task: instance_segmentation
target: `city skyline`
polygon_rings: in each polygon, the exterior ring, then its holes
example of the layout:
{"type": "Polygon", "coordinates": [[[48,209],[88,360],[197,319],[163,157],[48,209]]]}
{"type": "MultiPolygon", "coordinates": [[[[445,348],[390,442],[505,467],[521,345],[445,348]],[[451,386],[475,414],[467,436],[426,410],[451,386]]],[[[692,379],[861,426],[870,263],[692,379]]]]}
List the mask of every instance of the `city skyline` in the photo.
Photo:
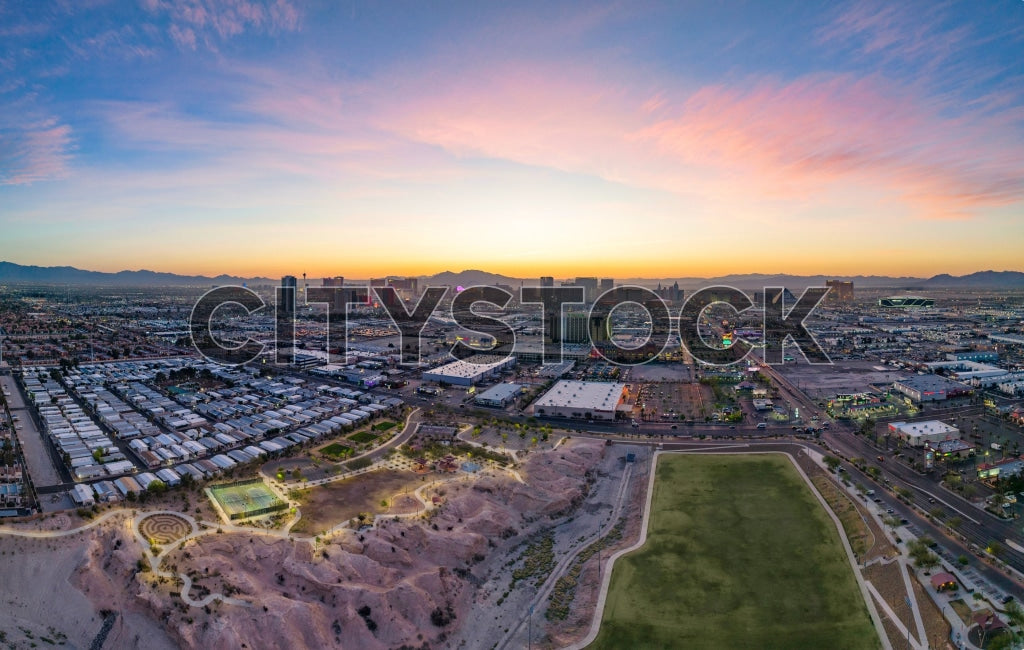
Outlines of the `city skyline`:
{"type": "Polygon", "coordinates": [[[66,265],[102,271],[143,268],[185,274],[267,276],[306,271],[310,277],[412,275],[477,268],[510,276],[707,277],[737,273],[916,276],[1022,269],[1016,247],[1024,235],[1024,103],[1021,96],[1022,3],[888,5],[861,1],[837,7],[648,5],[642,12],[616,5],[483,7],[371,6],[287,3],[146,2],[0,7],[0,220],[5,226],[0,258],[37,266],[66,265]]]}

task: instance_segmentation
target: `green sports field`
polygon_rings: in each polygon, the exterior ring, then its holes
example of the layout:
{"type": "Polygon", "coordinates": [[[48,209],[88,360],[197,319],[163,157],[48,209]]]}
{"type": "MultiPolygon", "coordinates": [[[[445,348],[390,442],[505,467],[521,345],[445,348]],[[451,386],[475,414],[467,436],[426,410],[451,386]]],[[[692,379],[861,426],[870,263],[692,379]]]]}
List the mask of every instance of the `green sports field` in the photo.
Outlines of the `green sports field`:
{"type": "Polygon", "coordinates": [[[261,515],[287,508],[287,504],[279,499],[271,489],[260,479],[253,479],[245,481],[211,486],[209,492],[224,512],[231,520],[261,515]]]}
{"type": "Polygon", "coordinates": [[[643,548],[616,561],[599,635],[590,648],[792,648],[871,649],[881,647],[834,525],[787,458],[780,455],[663,455],[658,460],[647,540],[643,548]]]}

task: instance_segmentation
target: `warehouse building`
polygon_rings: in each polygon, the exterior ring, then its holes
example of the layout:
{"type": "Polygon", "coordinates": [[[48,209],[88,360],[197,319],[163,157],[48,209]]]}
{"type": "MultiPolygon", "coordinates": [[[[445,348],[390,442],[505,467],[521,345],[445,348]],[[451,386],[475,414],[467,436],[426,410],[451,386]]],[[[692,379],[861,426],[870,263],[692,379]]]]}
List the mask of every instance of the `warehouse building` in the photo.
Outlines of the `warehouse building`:
{"type": "Polygon", "coordinates": [[[965,394],[969,394],[971,390],[970,386],[936,375],[919,375],[894,382],[893,388],[917,403],[932,401],[939,401],[965,394]]]}
{"type": "Polygon", "coordinates": [[[493,386],[481,394],[476,396],[474,401],[477,405],[502,408],[514,401],[521,391],[521,387],[519,384],[507,383],[503,383],[493,386]]]}
{"type": "Polygon", "coordinates": [[[566,380],[560,380],[549,391],[534,404],[534,414],[540,416],[593,420],[615,420],[617,407],[623,402],[627,387],[625,383],[611,382],[593,382],[566,380]]]}
{"type": "Polygon", "coordinates": [[[515,357],[501,357],[481,355],[473,357],[474,361],[462,360],[455,361],[423,373],[422,378],[426,383],[430,381],[452,385],[465,386],[475,385],[484,379],[496,375],[506,369],[511,368],[515,363],[515,357]]]}

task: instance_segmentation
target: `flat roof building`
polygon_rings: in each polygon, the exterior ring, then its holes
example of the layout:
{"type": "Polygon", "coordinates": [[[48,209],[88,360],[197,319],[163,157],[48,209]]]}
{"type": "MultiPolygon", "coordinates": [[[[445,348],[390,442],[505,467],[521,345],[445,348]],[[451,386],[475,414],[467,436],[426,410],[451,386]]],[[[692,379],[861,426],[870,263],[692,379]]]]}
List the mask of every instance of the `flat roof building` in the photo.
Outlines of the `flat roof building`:
{"type": "Polygon", "coordinates": [[[423,373],[422,377],[423,381],[430,381],[452,385],[468,386],[473,385],[486,378],[494,375],[515,364],[515,357],[500,358],[483,355],[472,357],[478,361],[461,360],[455,361],[423,373]]]}
{"type": "Polygon", "coordinates": [[[521,388],[520,384],[507,383],[503,383],[494,386],[475,397],[474,402],[479,405],[502,408],[506,406],[513,401],[519,395],[521,388]]]}
{"type": "Polygon", "coordinates": [[[893,388],[908,397],[915,402],[941,401],[951,397],[969,393],[972,389],[964,384],[936,375],[920,375],[898,380],[893,384],[893,388]]]}
{"type": "Polygon", "coordinates": [[[615,382],[594,382],[567,380],[560,380],[534,404],[534,415],[571,418],[575,419],[614,420],[617,407],[623,400],[627,384],[615,382]]]}
{"type": "Polygon", "coordinates": [[[960,432],[958,428],[940,421],[906,422],[893,422],[888,425],[888,431],[903,440],[911,447],[922,447],[926,445],[934,445],[943,441],[960,439],[960,432]]]}

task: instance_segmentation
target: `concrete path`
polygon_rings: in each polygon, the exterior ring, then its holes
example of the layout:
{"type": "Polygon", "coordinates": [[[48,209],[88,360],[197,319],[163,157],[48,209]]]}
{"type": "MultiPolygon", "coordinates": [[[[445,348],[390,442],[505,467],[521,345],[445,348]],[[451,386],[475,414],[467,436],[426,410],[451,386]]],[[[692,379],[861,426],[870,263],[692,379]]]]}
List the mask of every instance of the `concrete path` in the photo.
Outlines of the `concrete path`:
{"type": "Polygon", "coordinates": [[[927,645],[921,645],[918,640],[912,637],[904,624],[877,590],[871,582],[865,581],[867,588],[879,606],[883,609],[893,625],[894,625],[902,636],[908,640],[914,650],[928,650],[927,645]]]}

